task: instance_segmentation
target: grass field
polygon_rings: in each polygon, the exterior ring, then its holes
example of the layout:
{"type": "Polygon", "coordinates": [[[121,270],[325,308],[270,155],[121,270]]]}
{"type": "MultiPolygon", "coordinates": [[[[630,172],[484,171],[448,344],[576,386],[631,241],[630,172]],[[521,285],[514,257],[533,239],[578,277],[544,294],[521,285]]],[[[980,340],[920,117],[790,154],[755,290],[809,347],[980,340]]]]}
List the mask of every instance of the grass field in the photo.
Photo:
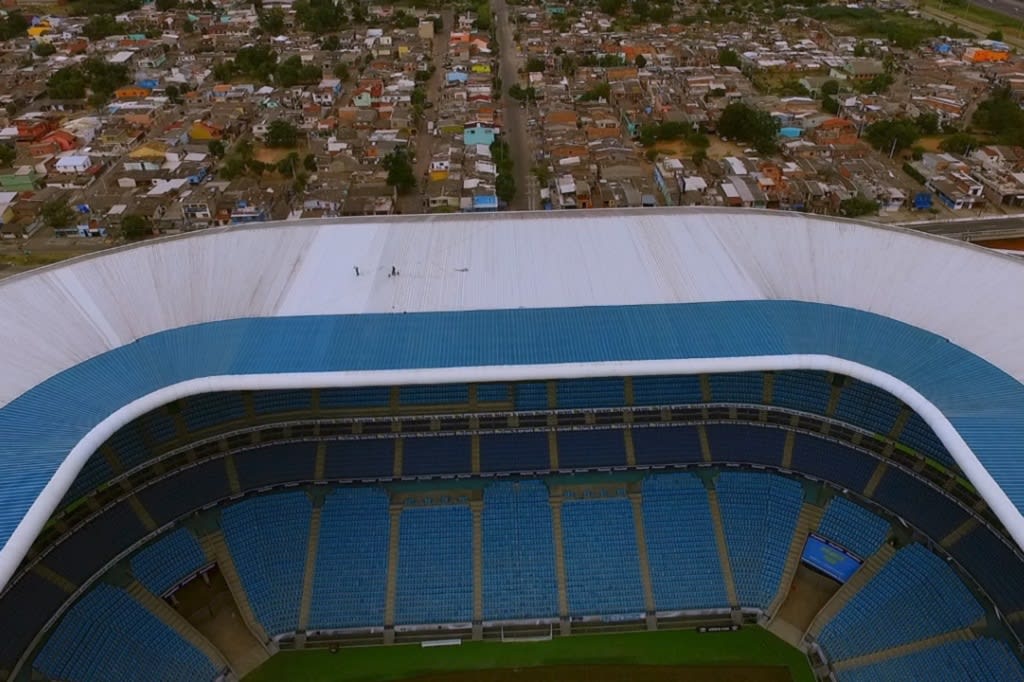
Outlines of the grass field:
{"type": "Polygon", "coordinates": [[[700,682],[715,680],[734,682],[773,682],[787,677],[795,682],[813,682],[813,675],[804,655],[766,631],[753,626],[736,632],[706,633],[683,631],[605,635],[584,635],[527,643],[469,642],[457,647],[422,648],[418,645],[343,649],[335,654],[321,650],[280,652],[244,679],[248,682],[377,682],[423,676],[432,681],[445,679],[472,680],[553,679],[599,682],[606,680],[649,680],[682,679],[700,682]],[[568,674],[570,669],[524,672],[518,669],[570,665],[577,674],[568,674]],[[689,666],[685,669],[645,668],[641,666],[689,666]],[[488,674],[465,675],[458,672],[487,670],[488,674]],[[606,676],[592,666],[608,666],[606,676]],[[729,666],[715,672],[713,666],[729,666]]]}

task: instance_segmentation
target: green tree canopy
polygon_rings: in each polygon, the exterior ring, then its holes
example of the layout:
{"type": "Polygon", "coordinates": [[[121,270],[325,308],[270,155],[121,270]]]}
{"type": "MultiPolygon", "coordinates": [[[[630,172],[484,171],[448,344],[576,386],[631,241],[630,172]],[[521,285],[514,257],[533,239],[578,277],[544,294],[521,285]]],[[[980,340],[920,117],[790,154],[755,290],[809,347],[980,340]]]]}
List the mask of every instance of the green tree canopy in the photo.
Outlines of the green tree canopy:
{"type": "Polygon", "coordinates": [[[7,144],[0,144],[0,168],[9,168],[14,162],[16,160],[17,154],[15,147],[7,144]]]}
{"type": "Polygon", "coordinates": [[[994,91],[990,97],[979,105],[972,119],[972,124],[977,128],[995,135],[1002,143],[1017,145],[1024,145],[1024,112],[1013,98],[1008,89],[1002,88],[994,91]]]}
{"type": "Polygon", "coordinates": [[[405,195],[413,191],[417,185],[415,174],[411,161],[404,149],[397,149],[383,157],[382,164],[388,173],[387,178],[387,184],[395,188],[399,194],[405,195]]]}
{"type": "Polygon", "coordinates": [[[128,68],[122,65],[111,64],[99,58],[90,58],[81,64],[65,67],[54,73],[47,82],[47,92],[52,99],[82,99],[86,97],[87,91],[91,91],[101,99],[109,98],[117,88],[130,83],[128,68]]]}
{"type": "Polygon", "coordinates": [[[29,21],[22,15],[20,11],[10,11],[5,18],[0,19],[0,40],[8,40],[20,37],[24,37],[29,26],[29,21]]]}
{"type": "Polygon", "coordinates": [[[920,135],[920,130],[914,122],[907,119],[892,119],[878,121],[868,126],[864,132],[865,139],[875,148],[884,153],[894,153],[911,148],[920,135]]]}
{"type": "Polygon", "coordinates": [[[967,154],[970,150],[975,149],[979,146],[979,140],[975,137],[967,133],[957,132],[944,139],[939,143],[939,147],[942,151],[962,155],[967,154]]]}
{"type": "Polygon", "coordinates": [[[208,152],[214,157],[218,159],[223,158],[225,151],[224,143],[220,140],[212,140],[208,142],[208,152]]]}
{"type": "Polygon", "coordinates": [[[269,125],[265,140],[267,146],[273,148],[291,148],[296,146],[298,140],[299,130],[291,123],[282,119],[277,119],[269,125]]]}
{"type": "Polygon", "coordinates": [[[152,226],[149,217],[137,214],[128,214],[123,217],[120,226],[122,236],[127,240],[135,240],[140,239],[152,233],[152,226]]]}
{"type": "Polygon", "coordinates": [[[847,217],[856,217],[874,214],[877,214],[879,207],[878,202],[859,194],[852,198],[841,201],[840,206],[840,213],[847,217]]]}
{"type": "Polygon", "coordinates": [[[759,152],[763,154],[772,153],[777,148],[778,122],[767,113],[753,108],[742,102],[735,102],[728,105],[723,111],[718,124],[719,134],[745,142],[751,145],[759,152]]]}
{"type": "Polygon", "coordinates": [[[286,16],[284,10],[279,7],[274,7],[268,10],[259,11],[258,18],[259,26],[265,33],[273,35],[278,35],[284,32],[286,16]]]}
{"type": "Polygon", "coordinates": [[[740,67],[742,63],[739,55],[733,50],[727,48],[719,51],[718,56],[718,62],[720,66],[725,66],[740,67]]]}
{"type": "Polygon", "coordinates": [[[322,71],[318,66],[304,64],[298,55],[292,55],[277,65],[275,73],[275,82],[284,87],[292,87],[298,85],[310,85],[318,83],[322,78],[322,71]]]}
{"type": "Polygon", "coordinates": [[[75,213],[64,199],[56,198],[44,204],[41,210],[41,216],[48,227],[56,229],[61,229],[71,227],[75,221],[76,215],[75,213]]]}
{"type": "Polygon", "coordinates": [[[495,187],[496,194],[501,201],[508,204],[515,198],[517,189],[514,178],[511,173],[501,173],[496,176],[495,187]]]}

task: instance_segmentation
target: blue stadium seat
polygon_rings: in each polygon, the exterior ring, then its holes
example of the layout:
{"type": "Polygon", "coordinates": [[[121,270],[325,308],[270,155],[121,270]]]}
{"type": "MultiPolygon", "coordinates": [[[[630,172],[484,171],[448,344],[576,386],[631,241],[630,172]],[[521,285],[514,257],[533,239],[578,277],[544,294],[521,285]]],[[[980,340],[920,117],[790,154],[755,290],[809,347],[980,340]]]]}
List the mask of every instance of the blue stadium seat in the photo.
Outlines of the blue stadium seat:
{"type": "Polygon", "coordinates": [[[557,434],[559,469],[624,466],[627,464],[623,431],[618,429],[603,429],[586,431],[562,431],[557,434]]]}
{"type": "Polygon", "coordinates": [[[455,404],[464,405],[469,402],[469,384],[436,384],[432,385],[412,385],[399,387],[399,400],[402,405],[440,404],[455,404]]]}
{"type": "Polygon", "coordinates": [[[86,463],[62,499],[59,508],[63,508],[92,491],[102,484],[114,478],[114,472],[101,452],[95,452],[86,463]]]}
{"type": "Polygon", "coordinates": [[[221,524],[226,542],[254,613],[269,634],[274,635],[293,631],[297,628],[308,541],[311,510],[310,500],[304,492],[288,492],[249,498],[227,507],[221,512],[221,524]]]}
{"type": "Polygon", "coordinates": [[[136,420],[120,428],[108,441],[109,446],[113,449],[126,471],[130,470],[150,459],[153,451],[144,443],[140,422],[136,420]]]}
{"type": "Polygon", "coordinates": [[[390,403],[390,388],[386,386],[322,389],[321,388],[319,403],[321,409],[385,407],[390,403]]]}
{"type": "Polygon", "coordinates": [[[518,410],[541,410],[548,409],[547,386],[545,382],[524,382],[515,384],[515,408],[518,410]]]}
{"type": "Polygon", "coordinates": [[[104,566],[110,560],[133,543],[143,538],[148,532],[134,512],[127,501],[122,501],[102,513],[94,520],[68,536],[45,557],[44,564],[77,584],[81,584],[104,566]]]}
{"type": "Polygon", "coordinates": [[[836,419],[860,426],[887,437],[891,431],[902,408],[901,401],[886,391],[855,379],[848,379],[841,392],[835,415],[836,419]]]}
{"type": "Polygon", "coordinates": [[[472,467],[471,440],[469,436],[446,436],[442,437],[407,437],[403,439],[402,475],[426,475],[471,473],[472,467]]]}
{"type": "Polygon", "coordinates": [[[393,476],[394,464],[395,440],[382,438],[380,439],[370,439],[335,441],[326,441],[325,478],[332,479],[380,478],[393,476]]]}
{"type": "Polygon", "coordinates": [[[77,602],[65,615],[36,657],[33,666],[50,679],[80,682],[125,682],[141,680],[156,682],[171,682],[212,680],[219,672],[205,655],[187,642],[121,589],[100,582],[77,602]]]}
{"type": "Polygon", "coordinates": [[[656,376],[634,377],[633,382],[634,404],[639,406],[648,405],[694,404],[703,402],[699,375],[688,375],[686,376],[656,376]]]}
{"type": "Polygon", "coordinates": [[[883,506],[899,515],[935,540],[939,541],[969,518],[968,513],[942,493],[900,470],[890,467],[881,480],[873,495],[873,499],[883,506]]]}
{"type": "Polygon", "coordinates": [[[985,638],[970,640],[953,641],[898,657],[846,670],[837,674],[839,682],[890,682],[896,680],[911,682],[933,682],[939,680],[946,682],[1005,682],[1024,679],[1024,670],[1008,645],[1004,642],[985,638]]]}
{"type": "Polygon", "coordinates": [[[709,376],[712,402],[722,402],[756,404],[762,404],[764,396],[763,392],[764,388],[763,372],[741,372],[738,373],[713,374],[709,376]]]}
{"type": "Polygon", "coordinates": [[[634,428],[632,434],[636,463],[640,465],[653,465],[697,462],[702,460],[698,431],[695,426],[672,426],[668,427],[634,428]]]}
{"type": "Polygon", "coordinates": [[[240,486],[243,491],[279,483],[312,481],[314,477],[317,445],[315,443],[304,442],[270,445],[237,453],[233,456],[240,486]]]}
{"type": "Polygon", "coordinates": [[[164,406],[148,413],[137,419],[143,431],[146,441],[152,445],[161,445],[176,438],[177,432],[174,420],[167,412],[164,406]]]}
{"type": "Polygon", "coordinates": [[[381,625],[384,620],[384,605],[388,563],[388,549],[390,526],[388,493],[379,487],[340,488],[328,495],[323,504],[308,629],[337,629],[381,625]]]}
{"type": "Polygon", "coordinates": [[[712,460],[718,462],[735,462],[756,463],[777,466],[782,464],[786,433],[783,429],[741,424],[707,424],[705,428],[712,460]]]}
{"type": "Polygon", "coordinates": [[[266,414],[308,411],[312,408],[312,390],[275,390],[273,391],[256,391],[252,393],[252,401],[254,412],[259,415],[266,414]]]}
{"type": "Polygon", "coordinates": [[[215,459],[181,471],[146,488],[138,493],[138,497],[159,527],[205,505],[228,496],[231,492],[223,460],[215,459]]]}
{"type": "Polygon", "coordinates": [[[553,533],[548,488],[542,481],[494,483],[485,489],[483,512],[483,599],[485,620],[503,620],[553,617],[558,615],[558,606],[553,533]]]}
{"type": "Polygon", "coordinates": [[[483,383],[477,385],[477,399],[479,403],[496,402],[508,402],[512,396],[512,388],[510,384],[506,383],[483,383]]]}
{"type": "Polygon", "coordinates": [[[766,609],[777,593],[803,499],[802,486],[795,481],[777,475],[748,472],[723,472],[717,477],[716,487],[737,595],[742,606],[766,609]]]}
{"type": "Polygon", "coordinates": [[[822,630],[819,641],[831,660],[843,660],[902,645],[966,627],[979,620],[985,612],[951,567],[942,559],[921,545],[913,544],[903,548],[870,580],[822,630]]]}
{"type": "Polygon", "coordinates": [[[245,407],[242,394],[238,392],[218,392],[189,396],[182,401],[182,415],[189,431],[193,432],[243,419],[246,415],[245,407]]]}
{"type": "Polygon", "coordinates": [[[829,503],[817,529],[818,534],[844,547],[860,557],[865,558],[875,553],[889,535],[890,529],[889,522],[863,507],[842,497],[835,497],[829,503]]]}
{"type": "MultiPolygon", "coordinates": [[[[980,526],[968,532],[950,548],[950,552],[971,574],[1005,615],[1024,610],[1024,573],[1019,569],[1020,561],[1010,548],[986,527],[980,526]],[[1019,570],[1007,570],[1007,566],[1017,566],[1019,570]]],[[[1024,624],[1017,623],[1016,628],[1024,627],[1024,624]]]]}
{"type": "Polygon", "coordinates": [[[796,434],[791,468],[833,483],[841,487],[857,491],[863,491],[878,464],[877,460],[859,451],[831,441],[804,434],[796,434]]]}
{"type": "Polygon", "coordinates": [[[620,407],[625,405],[624,382],[620,376],[609,378],[600,378],[561,380],[557,382],[557,406],[561,409],[605,407],[620,407]]]}
{"type": "Polygon", "coordinates": [[[772,404],[778,406],[802,411],[820,415],[826,415],[831,393],[831,385],[828,380],[828,374],[824,372],[806,371],[775,372],[773,383],[773,395],[772,404]]]}
{"type": "Polygon", "coordinates": [[[948,468],[958,469],[958,465],[934,432],[920,416],[915,412],[906,423],[899,437],[900,442],[939,462],[948,468]]]}
{"type": "Polygon", "coordinates": [[[643,519],[655,604],[658,611],[690,609],[729,608],[728,600],[706,490],[700,479],[686,472],[648,477],[643,484],[643,519]]]}
{"type": "Polygon", "coordinates": [[[4,595],[0,612],[0,633],[4,633],[0,640],[0,662],[11,666],[29,646],[34,637],[68,598],[68,594],[51,582],[32,572],[28,572],[10,586],[4,595]]]}
{"type": "Polygon", "coordinates": [[[156,595],[160,595],[177,584],[181,579],[194,573],[208,563],[203,551],[194,535],[187,528],[179,528],[161,537],[138,552],[130,559],[130,570],[140,583],[156,595]]]}
{"type": "Polygon", "coordinates": [[[563,540],[570,616],[643,614],[645,610],[635,529],[630,501],[624,497],[566,500],[562,505],[563,540]]]}
{"type": "Polygon", "coordinates": [[[397,624],[468,623],[473,619],[473,564],[472,515],[468,505],[452,506],[430,506],[405,508],[402,512],[399,535],[400,539],[395,618],[397,624]]]}
{"type": "Polygon", "coordinates": [[[550,469],[550,458],[547,434],[542,432],[523,432],[519,433],[484,434],[479,437],[480,449],[481,471],[486,472],[534,471],[546,471],[550,469]]]}

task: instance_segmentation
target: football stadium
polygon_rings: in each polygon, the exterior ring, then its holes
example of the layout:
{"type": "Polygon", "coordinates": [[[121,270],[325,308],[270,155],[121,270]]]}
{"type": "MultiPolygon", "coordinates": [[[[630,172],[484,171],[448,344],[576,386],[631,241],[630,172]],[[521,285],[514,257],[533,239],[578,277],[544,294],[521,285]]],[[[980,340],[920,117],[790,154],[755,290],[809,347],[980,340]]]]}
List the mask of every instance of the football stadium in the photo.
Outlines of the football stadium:
{"type": "Polygon", "coordinates": [[[1024,295],[1024,262],[1010,256],[897,228],[786,213],[718,208],[369,218],[220,228],[125,247],[19,275],[0,283],[0,449],[0,679],[74,682],[263,680],[673,680],[742,682],[1024,680],[1024,295]]]}

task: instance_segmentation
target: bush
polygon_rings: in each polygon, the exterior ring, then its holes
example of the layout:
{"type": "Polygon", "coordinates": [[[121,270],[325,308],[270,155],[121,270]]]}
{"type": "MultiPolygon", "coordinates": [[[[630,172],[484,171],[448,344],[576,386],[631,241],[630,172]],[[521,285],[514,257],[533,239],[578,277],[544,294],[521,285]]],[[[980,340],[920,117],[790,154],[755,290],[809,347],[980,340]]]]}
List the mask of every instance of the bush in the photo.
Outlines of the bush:
{"type": "Polygon", "coordinates": [[[902,168],[909,176],[924,186],[926,183],[926,178],[915,168],[908,162],[903,164],[902,168]]]}

